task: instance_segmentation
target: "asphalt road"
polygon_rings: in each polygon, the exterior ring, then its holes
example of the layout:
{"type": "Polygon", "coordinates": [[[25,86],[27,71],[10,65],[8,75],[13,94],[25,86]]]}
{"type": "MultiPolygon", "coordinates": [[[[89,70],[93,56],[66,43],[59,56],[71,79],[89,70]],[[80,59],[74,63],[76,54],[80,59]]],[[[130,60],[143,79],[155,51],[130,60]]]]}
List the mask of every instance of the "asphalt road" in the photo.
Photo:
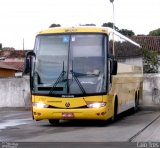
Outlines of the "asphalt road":
{"type": "Polygon", "coordinates": [[[134,147],[160,147],[160,139],[160,111],[139,111],[133,114],[129,112],[123,114],[119,116],[119,119],[115,122],[108,121],[104,124],[101,124],[101,122],[91,121],[61,121],[58,126],[51,126],[47,120],[37,122],[32,120],[31,116],[31,112],[27,111],[0,111],[0,139],[1,143],[0,148],[6,148],[13,147],[11,148],[28,147],[63,147],[67,148],[82,147],[90,147],[94,148],[99,147],[134,147]]]}

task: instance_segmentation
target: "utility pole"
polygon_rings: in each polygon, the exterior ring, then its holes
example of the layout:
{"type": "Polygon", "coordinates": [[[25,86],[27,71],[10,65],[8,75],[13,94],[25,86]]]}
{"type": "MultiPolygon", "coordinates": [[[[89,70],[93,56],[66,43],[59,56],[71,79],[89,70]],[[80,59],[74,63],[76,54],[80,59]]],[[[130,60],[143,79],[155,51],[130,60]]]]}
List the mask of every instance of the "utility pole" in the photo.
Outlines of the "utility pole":
{"type": "Polygon", "coordinates": [[[24,49],[24,37],[23,39],[23,51],[24,49]]]}
{"type": "Polygon", "coordinates": [[[114,6],[114,2],[113,4],[114,0],[110,0],[110,1],[112,4],[113,16],[113,30],[115,30],[115,17],[114,6]]]}
{"type": "MultiPolygon", "coordinates": [[[[112,3],[113,17],[113,32],[115,29],[115,19],[114,6],[114,2],[113,4],[114,0],[110,0],[111,4],[112,3]]],[[[113,49],[112,53],[113,51],[113,56],[115,56],[115,52],[114,41],[114,32],[113,35],[113,49]]]]}

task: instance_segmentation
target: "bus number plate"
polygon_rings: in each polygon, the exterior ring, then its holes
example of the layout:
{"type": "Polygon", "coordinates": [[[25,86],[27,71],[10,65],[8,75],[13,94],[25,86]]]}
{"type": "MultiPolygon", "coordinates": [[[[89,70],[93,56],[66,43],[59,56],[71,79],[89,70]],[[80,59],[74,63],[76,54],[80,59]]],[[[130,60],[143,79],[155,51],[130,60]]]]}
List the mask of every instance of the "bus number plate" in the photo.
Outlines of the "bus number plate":
{"type": "Polygon", "coordinates": [[[70,113],[62,113],[62,117],[67,118],[73,118],[74,117],[74,113],[68,112],[70,113]]]}

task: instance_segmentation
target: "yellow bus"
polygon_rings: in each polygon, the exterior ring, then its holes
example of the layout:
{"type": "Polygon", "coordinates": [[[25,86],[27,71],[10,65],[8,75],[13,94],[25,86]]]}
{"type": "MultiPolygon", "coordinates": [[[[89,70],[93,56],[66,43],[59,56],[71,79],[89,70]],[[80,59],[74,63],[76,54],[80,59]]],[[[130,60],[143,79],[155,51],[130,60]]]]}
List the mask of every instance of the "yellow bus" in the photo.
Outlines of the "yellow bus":
{"type": "Polygon", "coordinates": [[[28,53],[26,57],[26,67],[25,72],[30,71],[30,83],[32,98],[32,108],[33,118],[37,121],[47,119],[52,124],[57,124],[61,120],[73,120],[77,119],[90,120],[100,120],[115,119],[118,114],[131,108],[137,109],[140,99],[143,80],[141,76],[143,72],[142,68],[137,66],[120,63],[117,62],[115,53],[122,48],[127,48],[129,47],[136,50],[141,46],[131,40],[110,28],[104,27],[86,26],[80,27],[66,27],[68,28],[60,27],[51,28],[39,32],[36,37],[34,50],[28,53]]]}

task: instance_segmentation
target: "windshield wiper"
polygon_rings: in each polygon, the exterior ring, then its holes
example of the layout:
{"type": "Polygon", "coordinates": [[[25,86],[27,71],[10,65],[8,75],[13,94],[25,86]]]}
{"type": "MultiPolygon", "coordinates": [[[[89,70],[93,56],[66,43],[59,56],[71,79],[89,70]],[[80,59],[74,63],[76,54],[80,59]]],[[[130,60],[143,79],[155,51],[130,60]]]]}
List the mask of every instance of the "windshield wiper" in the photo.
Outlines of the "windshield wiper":
{"type": "Polygon", "coordinates": [[[75,72],[72,70],[69,71],[73,74],[72,75],[77,83],[83,94],[86,94],[86,92],[82,85],[78,79],[75,72]]]}
{"type": "Polygon", "coordinates": [[[62,81],[61,79],[62,79],[66,72],[65,70],[64,72],[64,60],[63,62],[63,66],[61,74],[59,76],[56,81],[53,85],[52,88],[51,88],[49,93],[50,95],[54,93],[53,92],[57,89],[55,89],[58,83],[62,81]]]}

